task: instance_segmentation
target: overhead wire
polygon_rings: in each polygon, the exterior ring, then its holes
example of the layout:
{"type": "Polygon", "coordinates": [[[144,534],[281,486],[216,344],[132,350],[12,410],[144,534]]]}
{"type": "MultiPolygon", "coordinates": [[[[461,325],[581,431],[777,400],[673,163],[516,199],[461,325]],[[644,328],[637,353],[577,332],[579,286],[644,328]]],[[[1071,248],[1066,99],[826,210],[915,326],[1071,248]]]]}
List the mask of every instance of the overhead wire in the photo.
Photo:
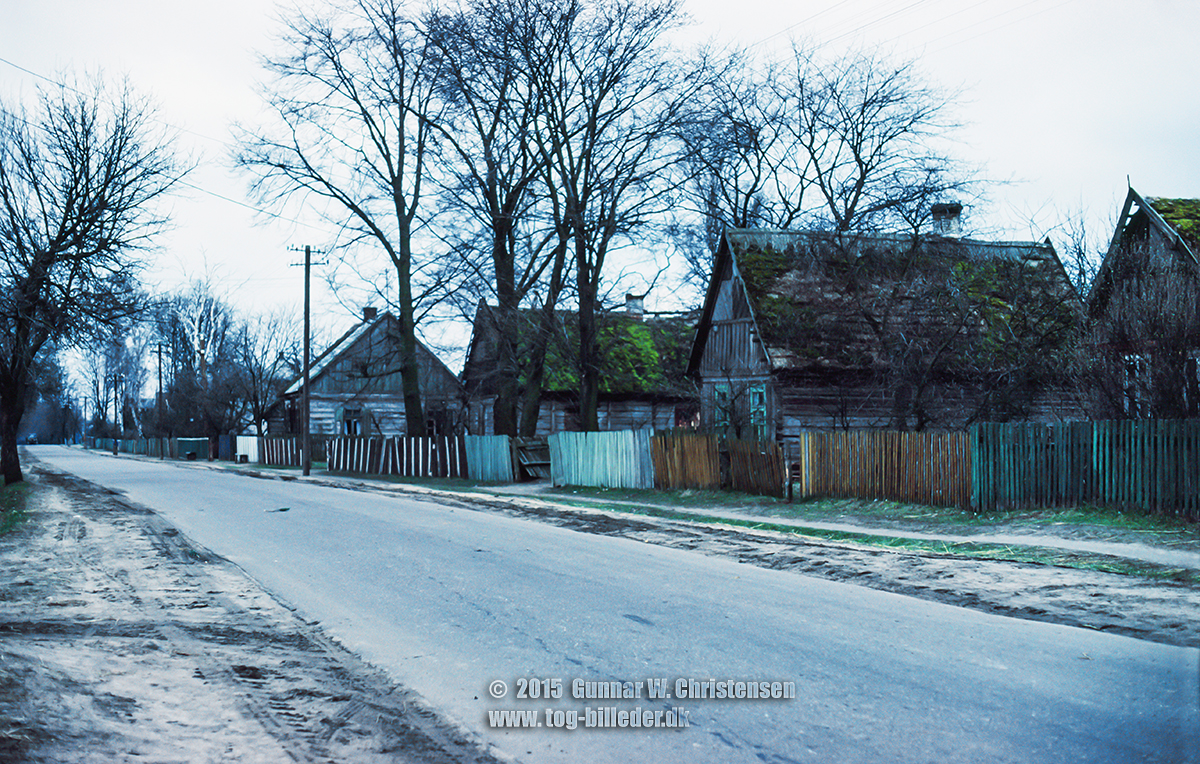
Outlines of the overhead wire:
{"type": "MultiPolygon", "coordinates": [[[[257,214],[318,231],[328,232],[326,228],[322,227],[241,201],[190,182],[181,177],[174,180],[177,184],[251,211],[257,214]]],[[[71,85],[38,72],[16,63],[4,57],[0,57],[0,62],[38,79],[80,95],[88,95],[71,85]]],[[[220,144],[229,148],[237,147],[228,141],[210,136],[179,126],[155,116],[151,116],[152,120],[170,129],[220,144]]],[[[24,118],[14,115],[27,125],[34,126],[24,118]]]]}

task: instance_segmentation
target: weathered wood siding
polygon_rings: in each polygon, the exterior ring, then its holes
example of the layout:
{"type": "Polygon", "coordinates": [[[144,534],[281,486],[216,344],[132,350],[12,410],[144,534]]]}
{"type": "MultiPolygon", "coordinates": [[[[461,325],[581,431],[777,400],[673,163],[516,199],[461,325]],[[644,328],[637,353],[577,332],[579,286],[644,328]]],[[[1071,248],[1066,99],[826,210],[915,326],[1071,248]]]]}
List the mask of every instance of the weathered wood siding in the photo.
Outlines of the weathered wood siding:
{"type": "MultiPolygon", "coordinates": [[[[600,431],[634,430],[648,428],[658,430],[672,429],[677,426],[677,409],[681,404],[670,401],[657,402],[633,399],[619,400],[601,400],[598,405],[598,422],[600,431]]],[[[574,404],[566,400],[546,398],[540,404],[536,437],[546,437],[554,433],[578,430],[578,418],[574,404]]],[[[494,396],[472,400],[467,417],[468,431],[474,435],[495,435],[493,408],[494,396]]]]}

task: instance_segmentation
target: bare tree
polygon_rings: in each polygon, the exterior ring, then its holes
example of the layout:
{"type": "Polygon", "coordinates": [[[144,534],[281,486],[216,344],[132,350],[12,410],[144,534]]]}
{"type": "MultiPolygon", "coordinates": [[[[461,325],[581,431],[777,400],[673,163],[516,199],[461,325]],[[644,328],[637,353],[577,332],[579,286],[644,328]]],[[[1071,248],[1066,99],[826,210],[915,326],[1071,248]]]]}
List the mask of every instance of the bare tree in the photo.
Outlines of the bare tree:
{"type": "Polygon", "coordinates": [[[497,433],[517,435],[521,384],[545,352],[537,346],[544,334],[519,309],[536,287],[545,285],[553,303],[561,289],[561,269],[557,267],[560,238],[538,209],[546,159],[537,147],[536,118],[543,95],[522,54],[556,31],[544,15],[530,11],[536,5],[523,0],[473,0],[452,12],[431,14],[425,29],[444,57],[443,91],[448,107],[437,127],[453,161],[443,192],[444,210],[464,224],[441,226],[452,251],[475,266],[477,288],[462,291],[476,297],[462,306],[464,313],[475,309],[479,300],[495,299],[496,307],[490,313],[496,325],[498,367],[493,370],[495,392],[494,427],[497,433]]]}
{"type": "Polygon", "coordinates": [[[18,426],[30,398],[30,374],[41,352],[52,343],[69,344],[138,312],[141,302],[136,283],[137,263],[130,255],[148,246],[167,221],[154,204],[174,186],[185,169],[171,149],[171,138],[154,126],[151,106],[124,84],[109,87],[97,79],[74,87],[63,85],[42,92],[34,110],[0,106],[0,257],[4,266],[0,276],[0,465],[6,485],[23,480],[16,444],[18,426]]]}
{"type": "Polygon", "coordinates": [[[933,146],[955,126],[949,115],[955,96],[929,85],[912,62],[895,62],[876,52],[852,51],[830,58],[819,49],[794,42],[786,57],[752,61],[738,54],[717,69],[701,100],[702,108],[683,133],[691,176],[691,208],[701,216],[705,248],[696,247],[702,238],[692,233],[688,247],[694,275],[707,280],[719,234],[727,227],[806,228],[847,232],[910,230],[927,220],[930,204],[967,190],[967,177],[957,164],[933,146]]]}
{"type": "Polygon", "coordinates": [[[298,12],[291,18],[283,40],[289,51],[266,62],[274,79],[265,95],[277,124],[261,131],[242,128],[238,163],[255,175],[251,190],[265,203],[282,204],[295,194],[323,204],[327,217],[351,235],[347,248],[360,244],[378,248],[386,254],[396,277],[395,309],[400,325],[400,349],[407,432],[412,435],[424,434],[426,426],[420,391],[415,310],[421,301],[433,298],[415,278],[437,258],[420,259],[413,241],[419,230],[435,146],[434,124],[439,121],[443,105],[439,95],[440,57],[399,0],[358,0],[324,14],[298,12]]]}
{"type": "Polygon", "coordinates": [[[557,34],[542,38],[524,56],[543,96],[536,121],[550,195],[556,197],[556,231],[570,239],[578,306],[580,389],[580,425],[585,431],[598,429],[597,411],[600,377],[598,346],[597,305],[608,255],[657,220],[673,201],[672,169],[679,157],[672,137],[677,134],[699,79],[668,52],[664,38],[684,20],[677,0],[598,0],[588,4],[572,1],[532,7],[557,34]]]}
{"type": "Polygon", "coordinates": [[[269,408],[280,398],[283,391],[295,376],[299,367],[299,358],[303,341],[297,329],[298,323],[293,314],[277,311],[249,317],[239,328],[235,351],[239,367],[240,392],[258,435],[264,436],[263,424],[269,408]]]}

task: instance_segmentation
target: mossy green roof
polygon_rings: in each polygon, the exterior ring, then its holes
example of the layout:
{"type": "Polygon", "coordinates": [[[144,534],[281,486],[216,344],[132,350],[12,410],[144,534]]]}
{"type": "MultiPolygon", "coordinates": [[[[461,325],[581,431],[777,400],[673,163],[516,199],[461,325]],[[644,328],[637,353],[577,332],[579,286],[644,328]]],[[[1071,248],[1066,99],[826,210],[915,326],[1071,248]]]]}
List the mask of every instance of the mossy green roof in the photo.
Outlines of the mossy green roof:
{"type": "Polygon", "coordinates": [[[1154,197],[1145,199],[1151,206],[1185,241],[1194,254],[1200,256],[1200,199],[1189,199],[1154,197]]]}

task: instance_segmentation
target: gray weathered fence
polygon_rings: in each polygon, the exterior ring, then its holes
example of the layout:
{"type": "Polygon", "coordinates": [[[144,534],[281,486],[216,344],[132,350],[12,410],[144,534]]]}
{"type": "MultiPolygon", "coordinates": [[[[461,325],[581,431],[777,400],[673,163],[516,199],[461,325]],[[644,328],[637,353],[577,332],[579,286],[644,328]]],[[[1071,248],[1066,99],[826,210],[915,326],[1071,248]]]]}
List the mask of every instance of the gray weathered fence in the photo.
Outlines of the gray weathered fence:
{"type": "Polygon", "coordinates": [[[514,451],[509,435],[481,436],[468,435],[464,437],[468,474],[472,480],[500,482],[514,482],[514,451]]]}
{"type": "Polygon", "coordinates": [[[553,484],[617,488],[654,488],[654,466],[651,458],[649,429],[632,431],[578,432],[562,432],[551,435],[548,440],[551,460],[551,475],[553,484]]]}

